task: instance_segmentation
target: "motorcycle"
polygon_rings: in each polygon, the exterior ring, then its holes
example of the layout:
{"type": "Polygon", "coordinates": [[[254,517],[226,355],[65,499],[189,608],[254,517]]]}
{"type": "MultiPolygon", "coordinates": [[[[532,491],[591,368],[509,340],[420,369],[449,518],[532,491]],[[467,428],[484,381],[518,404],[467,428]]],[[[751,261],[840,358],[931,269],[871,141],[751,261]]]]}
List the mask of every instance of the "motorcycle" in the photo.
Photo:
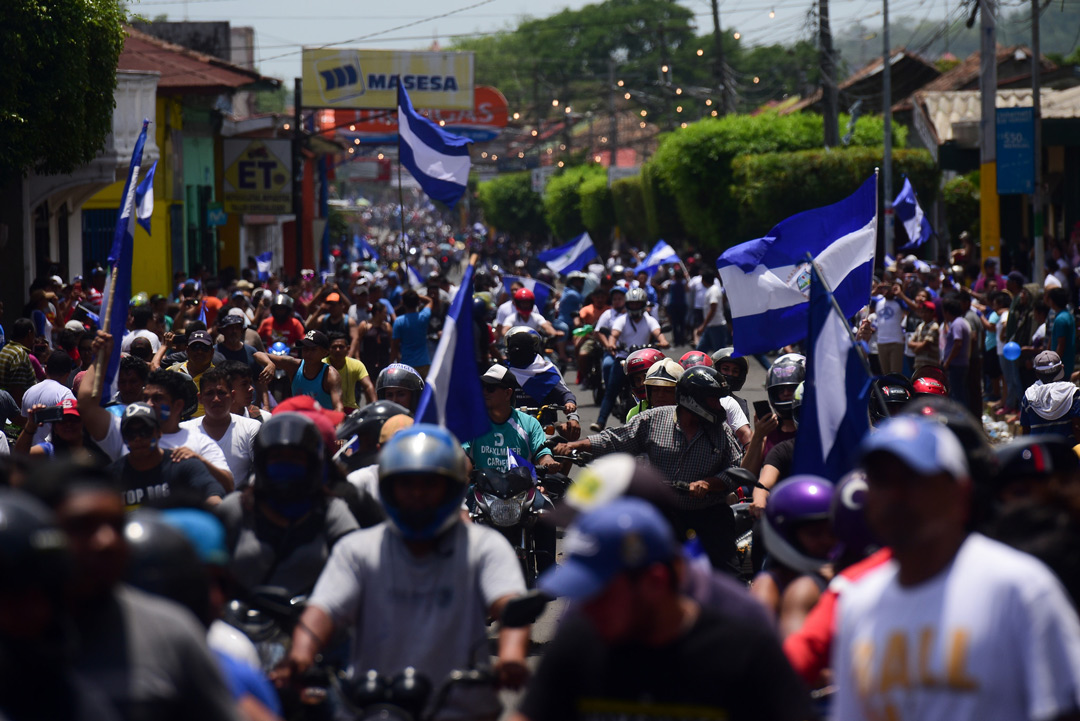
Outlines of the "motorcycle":
{"type": "Polygon", "coordinates": [[[451,672],[438,688],[434,689],[429,679],[412,667],[408,667],[392,678],[382,675],[373,670],[353,679],[335,680],[347,707],[357,721],[427,721],[435,717],[445,705],[451,691],[459,685],[494,685],[496,681],[495,675],[488,669],[456,670],[451,672]]]}
{"type": "Polygon", "coordinates": [[[470,490],[467,497],[471,521],[495,528],[502,533],[515,549],[528,588],[533,588],[540,573],[555,564],[555,543],[556,537],[554,525],[540,522],[542,516],[553,509],[551,502],[561,497],[570,483],[570,479],[562,474],[537,469],[538,477],[535,481],[529,469],[521,466],[504,471],[493,469],[477,469],[472,472],[470,490]]]}

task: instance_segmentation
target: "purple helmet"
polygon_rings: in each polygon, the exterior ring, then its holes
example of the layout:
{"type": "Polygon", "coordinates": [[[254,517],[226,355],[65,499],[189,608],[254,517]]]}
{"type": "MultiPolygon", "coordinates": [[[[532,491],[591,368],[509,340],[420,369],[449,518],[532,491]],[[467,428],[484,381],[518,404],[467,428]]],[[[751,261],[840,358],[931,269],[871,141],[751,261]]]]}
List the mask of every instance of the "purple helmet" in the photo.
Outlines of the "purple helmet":
{"type": "Polygon", "coordinates": [[[800,573],[812,573],[828,561],[826,552],[820,556],[812,555],[802,546],[796,535],[797,528],[806,523],[828,519],[833,492],[833,484],[821,477],[809,475],[797,475],[785,480],[773,488],[768,500],[762,524],[762,533],[766,548],[771,556],[780,563],[800,573]]]}
{"type": "Polygon", "coordinates": [[[860,469],[848,472],[836,486],[832,498],[829,514],[838,543],[832,554],[833,560],[845,559],[853,562],[862,559],[877,550],[881,545],[870,530],[865,518],[864,508],[867,490],[866,473],[860,469]]]}

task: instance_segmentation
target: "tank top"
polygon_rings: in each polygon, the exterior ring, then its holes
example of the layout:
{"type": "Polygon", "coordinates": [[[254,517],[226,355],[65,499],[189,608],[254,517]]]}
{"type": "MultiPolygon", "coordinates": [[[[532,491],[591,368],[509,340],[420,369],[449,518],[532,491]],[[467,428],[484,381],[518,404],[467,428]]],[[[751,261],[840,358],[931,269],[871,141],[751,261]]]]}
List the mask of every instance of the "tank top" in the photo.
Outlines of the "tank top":
{"type": "Polygon", "coordinates": [[[389,359],[391,340],[391,334],[383,325],[371,325],[363,335],[361,345],[361,358],[368,370],[370,376],[374,378],[378,377],[379,372],[389,364],[389,359]]]}
{"type": "Polygon", "coordinates": [[[304,375],[304,361],[302,361],[300,367],[293,378],[292,385],[293,396],[306,395],[312,397],[325,408],[333,410],[334,406],[331,396],[323,387],[323,380],[329,366],[320,362],[320,371],[315,378],[309,381],[304,375]]]}
{"type": "Polygon", "coordinates": [[[343,316],[339,321],[335,322],[331,320],[329,314],[323,317],[321,325],[324,332],[328,334],[332,332],[339,332],[349,337],[349,327],[348,322],[349,320],[347,316],[343,316]]]}

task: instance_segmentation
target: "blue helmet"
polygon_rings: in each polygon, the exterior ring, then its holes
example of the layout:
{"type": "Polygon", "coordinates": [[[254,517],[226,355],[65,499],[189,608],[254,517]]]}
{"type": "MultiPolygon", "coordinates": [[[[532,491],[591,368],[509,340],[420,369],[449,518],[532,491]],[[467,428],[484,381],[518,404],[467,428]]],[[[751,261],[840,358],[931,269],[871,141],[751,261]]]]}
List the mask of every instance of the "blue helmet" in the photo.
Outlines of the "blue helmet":
{"type": "Polygon", "coordinates": [[[269,347],[268,352],[271,355],[281,356],[290,354],[289,347],[283,342],[279,341],[274,343],[269,347]]]}
{"type": "Polygon", "coordinates": [[[379,457],[379,488],[381,500],[391,524],[405,539],[419,541],[432,540],[450,529],[460,518],[459,510],[465,495],[467,480],[466,457],[457,439],[446,429],[430,424],[417,424],[396,434],[384,445],[379,457]],[[446,479],[446,491],[442,500],[436,507],[418,510],[399,507],[394,488],[396,482],[408,476],[438,476],[446,479]]]}

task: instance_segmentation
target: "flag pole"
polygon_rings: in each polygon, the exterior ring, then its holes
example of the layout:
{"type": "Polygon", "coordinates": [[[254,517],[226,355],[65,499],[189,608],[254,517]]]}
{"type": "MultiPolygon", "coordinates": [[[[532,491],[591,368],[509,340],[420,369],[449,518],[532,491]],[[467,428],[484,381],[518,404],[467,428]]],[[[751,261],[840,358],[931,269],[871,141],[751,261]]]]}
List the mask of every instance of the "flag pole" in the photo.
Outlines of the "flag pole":
{"type": "MultiPolygon", "coordinates": [[[[101,316],[102,324],[101,330],[105,333],[109,333],[111,326],[110,322],[112,307],[114,303],[117,278],[115,263],[109,278],[108,299],[101,316]]],[[[109,358],[104,352],[104,347],[95,360],[95,375],[92,393],[94,398],[100,399],[109,358]]]]}
{"type": "Polygon", "coordinates": [[[405,231],[405,221],[401,167],[402,166],[401,155],[401,139],[399,134],[399,146],[397,176],[397,180],[399,199],[399,216],[401,232],[400,247],[401,247],[403,275],[402,282],[408,281],[408,250],[405,231]]]}

